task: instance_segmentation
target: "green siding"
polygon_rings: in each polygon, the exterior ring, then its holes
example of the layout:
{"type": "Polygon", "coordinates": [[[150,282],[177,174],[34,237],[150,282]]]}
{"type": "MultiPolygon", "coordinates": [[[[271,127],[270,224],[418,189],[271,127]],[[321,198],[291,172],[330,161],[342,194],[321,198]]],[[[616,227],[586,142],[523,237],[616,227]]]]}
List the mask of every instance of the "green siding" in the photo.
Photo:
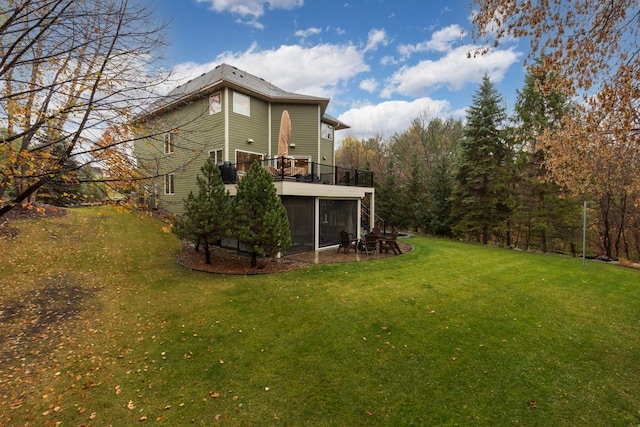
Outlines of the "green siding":
{"type": "Polygon", "coordinates": [[[335,146],[334,144],[335,134],[334,130],[334,139],[330,140],[331,139],[321,138],[320,141],[320,156],[319,163],[329,165],[333,165],[334,153],[335,146]],[[326,160],[322,159],[326,156],[326,160]]]}
{"type": "MultiPolygon", "coordinates": [[[[237,150],[245,151],[260,154],[264,154],[268,152],[268,119],[269,107],[268,103],[250,96],[250,117],[233,112],[233,103],[232,98],[229,110],[229,159],[232,163],[236,162],[235,154],[237,150]],[[248,139],[252,139],[254,143],[247,143],[248,139]]],[[[230,90],[229,92],[231,99],[234,92],[230,90]]]]}
{"type": "Polygon", "coordinates": [[[175,185],[175,195],[164,195],[164,175],[145,185],[152,191],[154,183],[158,190],[158,206],[179,214],[183,213],[183,200],[188,195],[189,191],[195,191],[196,176],[208,156],[211,150],[224,148],[224,105],[225,101],[223,96],[223,111],[212,115],[209,114],[208,96],[166,113],[145,124],[146,134],[154,134],[136,142],[135,149],[139,164],[147,169],[151,174],[162,175],[169,173],[174,173],[175,185]],[[175,149],[173,154],[164,154],[164,133],[175,129],[174,140],[175,149]]]}
{"type": "Polygon", "coordinates": [[[196,176],[211,150],[225,149],[225,114],[228,114],[228,151],[222,151],[229,156],[225,159],[236,164],[236,150],[265,155],[269,153],[276,157],[278,150],[278,137],[282,110],[288,110],[292,124],[290,143],[295,143],[295,148],[289,148],[289,155],[298,157],[309,156],[313,162],[324,164],[332,164],[333,159],[334,141],[323,138],[319,139],[320,128],[319,105],[283,103],[272,103],[250,96],[250,111],[249,116],[233,112],[233,101],[234,89],[221,89],[222,110],[214,115],[209,115],[209,97],[205,96],[200,99],[184,104],[175,109],[155,117],[152,122],[144,123],[146,135],[151,135],[136,142],[135,149],[139,164],[159,177],[145,184],[152,193],[155,185],[158,190],[158,206],[179,214],[183,214],[183,201],[190,191],[196,191],[196,176]],[[174,136],[175,152],[171,154],[164,154],[164,133],[174,129],[176,132],[174,136]],[[164,195],[164,175],[173,172],[175,181],[175,195],[164,195]],[[318,157],[318,144],[320,144],[320,157],[318,157]]]}
{"type": "Polygon", "coordinates": [[[278,149],[278,138],[282,111],[287,110],[289,114],[291,122],[291,136],[289,142],[296,144],[295,148],[289,148],[289,156],[311,156],[311,160],[315,162],[319,161],[318,156],[318,137],[320,124],[318,118],[319,113],[317,105],[274,104],[272,104],[272,151],[273,155],[277,155],[278,149]]]}

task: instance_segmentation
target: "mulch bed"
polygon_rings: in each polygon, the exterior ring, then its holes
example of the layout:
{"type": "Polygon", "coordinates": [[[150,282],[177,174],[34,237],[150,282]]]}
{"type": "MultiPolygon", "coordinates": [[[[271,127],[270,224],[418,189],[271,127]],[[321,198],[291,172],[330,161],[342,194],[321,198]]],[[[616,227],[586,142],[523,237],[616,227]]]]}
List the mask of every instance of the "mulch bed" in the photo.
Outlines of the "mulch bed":
{"type": "Polygon", "coordinates": [[[251,260],[249,257],[237,255],[236,251],[229,250],[217,247],[211,247],[211,264],[205,264],[205,255],[203,250],[196,252],[193,246],[186,245],[177,257],[178,263],[183,266],[194,270],[212,273],[240,275],[271,274],[284,272],[308,266],[307,263],[284,258],[275,259],[269,258],[258,259],[258,263],[257,267],[251,267],[251,260]]]}

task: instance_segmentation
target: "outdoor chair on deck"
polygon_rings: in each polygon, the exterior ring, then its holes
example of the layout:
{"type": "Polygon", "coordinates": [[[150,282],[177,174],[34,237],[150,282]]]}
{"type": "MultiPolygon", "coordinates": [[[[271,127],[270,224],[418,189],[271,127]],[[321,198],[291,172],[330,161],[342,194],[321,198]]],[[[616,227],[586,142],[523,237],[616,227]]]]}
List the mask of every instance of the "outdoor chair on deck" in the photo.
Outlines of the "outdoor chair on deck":
{"type": "Polygon", "coordinates": [[[340,232],[340,243],[338,249],[338,254],[340,251],[340,249],[343,249],[343,253],[348,253],[351,248],[353,248],[355,253],[357,249],[357,242],[349,237],[349,233],[344,230],[340,232]]]}

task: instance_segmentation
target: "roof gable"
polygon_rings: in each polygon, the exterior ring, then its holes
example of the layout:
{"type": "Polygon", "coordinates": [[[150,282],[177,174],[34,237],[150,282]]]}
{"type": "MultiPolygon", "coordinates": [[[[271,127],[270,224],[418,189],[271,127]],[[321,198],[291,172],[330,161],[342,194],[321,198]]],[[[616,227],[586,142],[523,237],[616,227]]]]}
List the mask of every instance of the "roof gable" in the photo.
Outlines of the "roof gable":
{"type": "Polygon", "coordinates": [[[331,99],[298,94],[286,91],[261,78],[241,70],[233,66],[224,63],[217,66],[212,70],[176,87],[152,106],[146,115],[153,115],[176,108],[186,102],[203,97],[227,87],[264,100],[268,102],[300,104],[310,104],[319,105],[321,109],[322,120],[333,125],[336,130],[345,129],[351,127],[324,113],[331,99]]]}

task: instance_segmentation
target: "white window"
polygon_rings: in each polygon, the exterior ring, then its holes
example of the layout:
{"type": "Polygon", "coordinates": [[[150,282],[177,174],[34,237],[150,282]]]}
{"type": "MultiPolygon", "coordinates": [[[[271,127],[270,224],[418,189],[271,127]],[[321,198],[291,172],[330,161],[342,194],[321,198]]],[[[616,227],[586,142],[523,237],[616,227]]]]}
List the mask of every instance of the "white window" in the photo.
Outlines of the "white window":
{"type": "Polygon", "coordinates": [[[218,113],[221,111],[221,92],[217,92],[209,96],[209,113],[210,115],[218,113]]]}
{"type": "Polygon", "coordinates": [[[241,114],[246,116],[250,116],[250,97],[246,95],[242,94],[238,92],[233,92],[233,111],[236,113],[241,114]]]}
{"type": "Polygon", "coordinates": [[[164,134],[164,152],[165,154],[169,154],[174,153],[175,148],[174,139],[174,132],[168,132],[164,134]]]}
{"type": "Polygon", "coordinates": [[[165,186],[164,184],[165,189],[164,193],[168,195],[176,193],[175,192],[175,179],[174,174],[169,174],[165,175],[165,186]]]}
{"type": "Polygon", "coordinates": [[[333,140],[333,132],[334,130],[332,126],[326,123],[322,123],[321,126],[321,137],[325,139],[333,140]]]}
{"type": "Polygon", "coordinates": [[[216,163],[221,162],[225,159],[223,159],[222,149],[217,149],[219,150],[213,150],[209,152],[209,155],[212,160],[216,163]]]}
{"type": "Polygon", "coordinates": [[[236,165],[238,172],[246,172],[250,167],[254,160],[256,160],[261,163],[263,159],[263,155],[258,153],[253,153],[244,151],[236,150],[236,165]]]}
{"type": "Polygon", "coordinates": [[[295,172],[297,173],[301,173],[306,174],[310,172],[309,168],[309,164],[311,160],[311,157],[307,156],[294,156],[296,157],[292,157],[292,162],[291,166],[295,168],[295,172]]]}

